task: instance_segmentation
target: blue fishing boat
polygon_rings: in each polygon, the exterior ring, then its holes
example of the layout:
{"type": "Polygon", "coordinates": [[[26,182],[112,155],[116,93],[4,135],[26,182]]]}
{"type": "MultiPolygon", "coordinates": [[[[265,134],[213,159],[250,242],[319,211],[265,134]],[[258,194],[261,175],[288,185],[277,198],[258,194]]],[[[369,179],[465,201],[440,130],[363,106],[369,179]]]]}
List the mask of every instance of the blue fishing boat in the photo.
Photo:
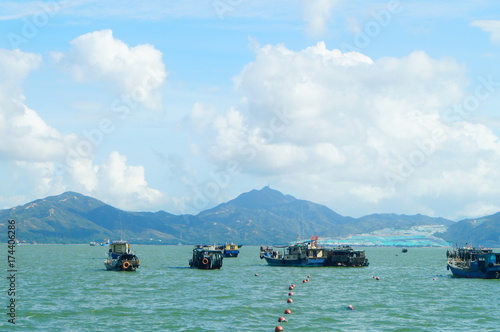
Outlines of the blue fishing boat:
{"type": "Polygon", "coordinates": [[[363,250],[354,250],[351,246],[324,247],[317,244],[318,237],[312,237],[311,241],[299,242],[288,246],[272,248],[274,247],[262,246],[260,249],[260,258],[265,259],[269,266],[285,266],[308,267],[337,266],[340,267],[354,267],[369,266],[368,260],[363,250]]]}
{"type": "Polygon", "coordinates": [[[216,246],[216,248],[222,250],[223,254],[223,257],[228,258],[232,258],[230,257],[236,258],[240,252],[239,249],[242,246],[232,243],[225,243],[227,244],[223,245],[216,246]]]}
{"type": "Polygon", "coordinates": [[[453,275],[457,277],[470,278],[495,279],[500,279],[500,253],[494,253],[492,249],[478,248],[470,246],[464,246],[447,252],[447,257],[448,261],[447,265],[447,269],[451,271],[453,275]]]}

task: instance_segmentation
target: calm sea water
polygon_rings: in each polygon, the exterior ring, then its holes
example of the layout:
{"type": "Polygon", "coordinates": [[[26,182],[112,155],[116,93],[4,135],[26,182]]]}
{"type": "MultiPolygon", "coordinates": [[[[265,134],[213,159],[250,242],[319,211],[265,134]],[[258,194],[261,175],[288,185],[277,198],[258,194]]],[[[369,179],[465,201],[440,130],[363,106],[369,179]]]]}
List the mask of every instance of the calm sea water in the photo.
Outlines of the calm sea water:
{"type": "MultiPolygon", "coordinates": [[[[29,331],[272,331],[279,324],[287,331],[500,331],[499,305],[500,301],[500,280],[454,279],[446,268],[446,248],[410,248],[408,253],[401,253],[400,248],[365,248],[371,266],[362,268],[323,268],[269,267],[259,257],[259,247],[242,246],[239,258],[224,259],[223,269],[207,271],[187,268],[192,246],[157,246],[133,245],[132,248],[141,259],[141,266],[137,272],[117,272],[105,270],[103,263],[107,247],[93,247],[81,245],[22,245],[17,247],[16,258],[18,272],[16,276],[16,325],[9,324],[7,315],[2,315],[0,330],[7,328],[29,331]],[[287,303],[289,284],[296,284],[292,303],[287,303]],[[288,322],[278,323],[279,316],[287,316],[288,322]],[[286,309],[293,310],[291,315],[283,315],[286,309]],[[353,305],[356,310],[348,310],[347,305],[353,305]],[[310,282],[303,283],[309,274],[310,282]]],[[[2,291],[3,309],[8,304],[6,291],[2,291]]],[[[2,289],[8,289],[6,279],[2,275],[2,289]]],[[[7,277],[6,266],[3,273],[7,277]]]]}

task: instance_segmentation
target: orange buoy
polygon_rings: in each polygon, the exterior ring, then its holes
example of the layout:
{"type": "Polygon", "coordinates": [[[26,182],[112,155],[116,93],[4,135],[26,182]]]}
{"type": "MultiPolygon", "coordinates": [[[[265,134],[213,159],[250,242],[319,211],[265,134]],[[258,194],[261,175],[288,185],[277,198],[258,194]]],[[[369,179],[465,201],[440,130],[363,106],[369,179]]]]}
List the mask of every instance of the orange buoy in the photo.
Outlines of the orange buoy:
{"type": "Polygon", "coordinates": [[[289,292],[288,295],[288,296],[292,296],[295,294],[293,292],[289,292]]]}
{"type": "Polygon", "coordinates": [[[284,314],[291,314],[292,313],[290,309],[286,309],[284,312],[284,314]]]}
{"type": "Polygon", "coordinates": [[[280,331],[284,331],[283,327],[281,326],[276,326],[275,331],[276,332],[280,331]]]}
{"type": "Polygon", "coordinates": [[[289,290],[293,290],[294,288],[292,284],[290,287],[289,285],[289,290]]]}
{"type": "Polygon", "coordinates": [[[278,322],[286,322],[287,321],[285,317],[279,317],[278,320],[278,322]]]}
{"type": "Polygon", "coordinates": [[[288,300],[287,298],[287,303],[293,303],[293,299],[289,298],[288,300]]]}

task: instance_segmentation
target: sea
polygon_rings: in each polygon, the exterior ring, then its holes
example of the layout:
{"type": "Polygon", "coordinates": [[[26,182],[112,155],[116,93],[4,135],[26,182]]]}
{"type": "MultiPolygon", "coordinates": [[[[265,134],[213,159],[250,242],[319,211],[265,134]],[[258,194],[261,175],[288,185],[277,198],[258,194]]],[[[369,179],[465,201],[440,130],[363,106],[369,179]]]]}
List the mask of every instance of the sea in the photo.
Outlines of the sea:
{"type": "Polygon", "coordinates": [[[192,254],[192,246],[132,245],[132,250],[141,258],[141,267],[135,272],[107,271],[103,264],[108,247],[81,245],[17,245],[15,251],[14,273],[7,265],[7,245],[3,243],[5,255],[2,282],[3,313],[0,323],[0,330],[45,331],[273,331],[279,326],[288,331],[500,331],[500,280],[464,279],[452,277],[451,272],[446,270],[446,251],[450,248],[411,248],[404,254],[399,247],[354,247],[365,250],[370,263],[369,267],[272,267],[259,257],[259,246],[242,246],[238,258],[225,258],[221,270],[201,270],[189,268],[188,262],[192,254]],[[285,317],[287,322],[278,322],[279,317],[285,317]],[[296,288],[288,290],[292,283],[296,288]],[[16,304],[12,310],[11,300],[16,304]],[[292,313],[284,314],[288,308],[292,313]]]}

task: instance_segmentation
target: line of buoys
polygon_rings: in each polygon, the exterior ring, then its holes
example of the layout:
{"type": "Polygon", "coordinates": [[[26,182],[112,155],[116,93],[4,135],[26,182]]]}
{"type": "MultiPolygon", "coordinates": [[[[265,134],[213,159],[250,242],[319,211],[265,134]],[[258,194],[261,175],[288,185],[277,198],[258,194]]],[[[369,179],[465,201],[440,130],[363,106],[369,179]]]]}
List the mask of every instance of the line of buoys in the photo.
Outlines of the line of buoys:
{"type": "MultiPolygon", "coordinates": [[[[292,296],[295,294],[290,290],[294,290],[296,286],[295,284],[291,284],[288,289],[291,291],[289,293],[288,291],[288,296],[292,296]]],[[[275,332],[278,331],[284,331],[284,330],[283,326],[279,325],[278,324],[275,328],[275,332]]],[[[281,316],[278,318],[278,322],[288,322],[288,321],[285,317],[281,316]]],[[[285,315],[289,315],[293,313],[291,309],[286,309],[284,312],[285,315]]],[[[352,305],[347,305],[346,309],[349,310],[356,310],[354,306],[352,305]]],[[[303,283],[306,283],[310,281],[310,275],[308,275],[306,279],[303,279],[303,283]]],[[[287,301],[289,304],[294,302],[292,298],[288,298],[287,301]]],[[[373,279],[378,280],[380,280],[380,278],[376,276],[373,276],[373,279]]]]}
{"type": "MultiPolygon", "coordinates": [[[[290,291],[288,294],[289,298],[287,299],[287,303],[289,303],[289,304],[294,302],[292,298],[289,297],[295,295],[294,294],[291,290],[294,290],[296,286],[295,284],[291,284],[288,288],[290,291]]],[[[278,318],[278,322],[288,322],[288,320],[284,317],[282,316],[278,318]]],[[[275,327],[275,331],[284,331],[284,330],[283,326],[279,325],[275,327]]],[[[292,314],[292,310],[290,309],[286,309],[284,312],[285,315],[289,315],[292,314]]],[[[303,283],[305,283],[309,281],[310,275],[308,275],[306,279],[303,279],[303,283]]]]}

